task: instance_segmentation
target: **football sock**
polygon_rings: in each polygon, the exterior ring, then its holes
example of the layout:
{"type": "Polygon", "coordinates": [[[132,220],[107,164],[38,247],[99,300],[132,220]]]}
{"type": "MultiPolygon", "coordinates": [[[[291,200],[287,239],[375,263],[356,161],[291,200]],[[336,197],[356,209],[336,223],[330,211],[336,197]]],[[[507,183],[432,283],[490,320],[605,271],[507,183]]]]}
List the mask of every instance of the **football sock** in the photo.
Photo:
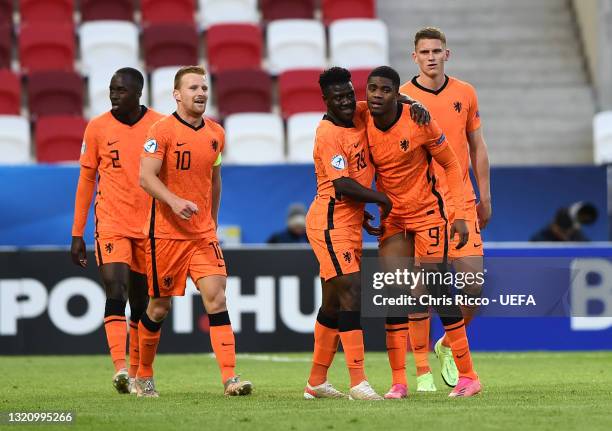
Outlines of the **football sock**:
{"type": "Polygon", "coordinates": [[[111,357],[116,371],[126,367],[126,349],[127,333],[125,311],[126,302],[121,300],[108,298],[105,305],[104,326],[111,357]]]}
{"type": "Polygon", "coordinates": [[[223,384],[230,378],[235,376],[235,366],[236,362],[235,351],[235,337],[231,325],[229,315],[227,311],[217,313],[208,315],[210,327],[210,337],[211,343],[221,374],[223,384]]]}
{"type": "Polygon", "coordinates": [[[325,315],[319,309],[314,331],[314,349],[312,362],[312,366],[308,382],[312,386],[317,386],[323,383],[327,380],[327,372],[333,361],[339,342],[338,320],[325,315]]]}
{"type": "Polygon", "coordinates": [[[469,345],[466,333],[464,320],[462,319],[451,324],[443,321],[445,331],[450,343],[455,363],[459,373],[459,377],[468,377],[472,379],[477,379],[478,377],[474,370],[470,352],[469,345]]]}
{"type": "Polygon", "coordinates": [[[363,333],[360,322],[360,311],[340,311],[338,320],[339,330],[339,334],[345,355],[345,359],[348,369],[350,377],[351,387],[356,386],[366,379],[364,368],[364,344],[363,333]]]}
{"type": "Polygon", "coordinates": [[[137,377],[141,378],[153,376],[153,364],[160,338],[161,331],[160,331],[163,321],[156,322],[149,318],[148,314],[145,312],[142,316],[138,325],[139,353],[140,353],[138,370],[137,371],[137,377]]]}
{"type": "Polygon", "coordinates": [[[407,385],[406,370],[405,371],[408,330],[408,318],[399,318],[387,317],[385,326],[386,334],[386,345],[389,363],[392,371],[392,385],[399,384],[407,385]]]}
{"type": "Polygon", "coordinates": [[[129,377],[134,377],[136,376],[139,364],[139,350],[138,327],[138,321],[134,321],[131,317],[129,324],[129,366],[128,373],[129,377]]]}
{"type": "Polygon", "coordinates": [[[418,376],[431,372],[428,360],[429,350],[430,316],[423,316],[421,317],[409,317],[409,329],[408,333],[415,361],[418,376]]]}

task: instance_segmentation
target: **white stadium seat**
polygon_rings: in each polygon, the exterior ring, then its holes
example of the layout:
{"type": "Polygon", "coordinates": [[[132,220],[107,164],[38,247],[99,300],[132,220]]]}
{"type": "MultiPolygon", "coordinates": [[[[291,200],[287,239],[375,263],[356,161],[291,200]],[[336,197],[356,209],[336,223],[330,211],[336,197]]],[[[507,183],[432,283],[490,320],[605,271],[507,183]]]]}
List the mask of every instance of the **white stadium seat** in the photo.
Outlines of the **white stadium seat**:
{"type": "Polygon", "coordinates": [[[300,113],[289,117],[287,124],[288,146],[288,161],[295,163],[313,163],[313,152],[316,130],[325,112],[309,112],[307,113],[300,113]]]}
{"type": "Polygon", "coordinates": [[[29,121],[25,118],[20,116],[4,115],[0,115],[0,164],[12,164],[29,163],[31,160],[30,154],[31,142],[29,121]]]}
{"type": "Polygon", "coordinates": [[[351,69],[356,68],[376,67],[389,64],[389,53],[388,30],[383,21],[372,19],[346,19],[335,21],[331,24],[329,30],[331,64],[351,69]]]}
{"type": "MultiPolygon", "coordinates": [[[[109,85],[112,77],[117,68],[107,69],[109,68],[97,68],[91,71],[88,78],[88,88],[89,108],[88,117],[91,118],[110,110],[111,106],[109,96],[109,85]]],[[[149,106],[146,74],[143,73],[145,80],[140,103],[149,106]]]]}
{"type": "Polygon", "coordinates": [[[112,69],[118,69],[124,67],[138,67],[139,61],[138,27],[133,23],[124,21],[93,21],[82,24],[80,28],[80,47],[82,66],[85,74],[89,74],[99,68],[112,69]]]}
{"type": "Polygon", "coordinates": [[[284,133],[282,120],[279,115],[268,113],[242,113],[228,116],[225,121],[226,141],[224,156],[224,162],[232,164],[262,165],[267,164],[284,163],[284,133]]]}
{"type": "Polygon", "coordinates": [[[269,61],[269,69],[272,74],[279,74],[287,70],[296,69],[306,69],[313,68],[322,69],[326,67],[325,42],[325,31],[322,23],[316,20],[295,19],[272,21],[267,28],[267,49],[269,61]]]}
{"type": "Polygon", "coordinates": [[[240,23],[250,23],[257,24],[259,20],[257,5],[257,0],[199,0],[200,21],[205,29],[215,24],[240,23]]]}
{"type": "Polygon", "coordinates": [[[595,156],[595,163],[600,164],[608,164],[612,163],[612,111],[607,111],[596,114],[593,120],[595,156]]]}

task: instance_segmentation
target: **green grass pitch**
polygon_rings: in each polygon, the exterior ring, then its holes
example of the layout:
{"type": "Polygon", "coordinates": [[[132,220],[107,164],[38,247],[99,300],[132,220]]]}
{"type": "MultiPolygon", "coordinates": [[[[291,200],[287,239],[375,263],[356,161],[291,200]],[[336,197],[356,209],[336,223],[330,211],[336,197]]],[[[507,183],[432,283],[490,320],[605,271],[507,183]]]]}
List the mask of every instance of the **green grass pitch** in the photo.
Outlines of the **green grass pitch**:
{"type": "MultiPolygon", "coordinates": [[[[368,430],[571,430],[612,430],[612,352],[570,353],[535,352],[531,353],[475,353],[474,360],[484,387],[482,395],[468,399],[451,399],[447,397],[449,390],[439,378],[437,361],[432,355],[431,362],[439,391],[433,394],[411,394],[407,400],[372,402],[337,400],[302,400],[302,391],[308,375],[310,354],[238,355],[238,372],[255,383],[255,391],[251,397],[224,398],[216,363],[210,355],[159,355],[155,363],[157,388],[162,396],[158,399],[143,399],[115,393],[111,385],[112,367],[108,356],[0,357],[0,411],[5,416],[8,411],[47,411],[70,410],[77,414],[74,425],[12,425],[6,429],[41,429],[170,430],[368,430]]],[[[370,382],[381,395],[388,389],[391,377],[385,354],[371,353],[366,356],[366,369],[370,382]]],[[[341,390],[347,390],[348,378],[341,352],[330,370],[330,380],[341,390]]],[[[411,358],[408,362],[409,384],[415,385],[414,367],[411,358]]]]}

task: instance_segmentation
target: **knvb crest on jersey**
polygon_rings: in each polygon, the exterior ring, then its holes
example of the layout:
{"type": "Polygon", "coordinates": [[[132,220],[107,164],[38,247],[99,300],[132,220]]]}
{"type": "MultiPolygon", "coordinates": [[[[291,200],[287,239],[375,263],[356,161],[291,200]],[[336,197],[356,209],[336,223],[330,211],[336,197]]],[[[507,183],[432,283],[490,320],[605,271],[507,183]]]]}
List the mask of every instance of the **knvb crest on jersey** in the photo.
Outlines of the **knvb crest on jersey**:
{"type": "Polygon", "coordinates": [[[462,103],[459,101],[455,101],[453,105],[454,109],[457,113],[461,113],[462,109],[462,103]]]}
{"type": "Polygon", "coordinates": [[[352,259],[351,252],[349,251],[347,251],[343,253],[343,257],[346,262],[349,263],[350,263],[352,259]]]}
{"type": "Polygon", "coordinates": [[[112,253],[114,247],[112,243],[111,244],[110,242],[105,244],[105,250],[107,253],[108,254],[112,253]]]}
{"type": "Polygon", "coordinates": [[[407,152],[409,148],[409,143],[408,139],[405,138],[400,141],[400,148],[403,152],[407,152]]]}
{"type": "Polygon", "coordinates": [[[163,283],[164,287],[168,288],[171,287],[173,281],[173,277],[171,276],[165,276],[163,279],[163,283]]]}
{"type": "Polygon", "coordinates": [[[212,150],[216,152],[218,148],[218,141],[215,139],[213,139],[211,143],[212,149],[212,150]]]}

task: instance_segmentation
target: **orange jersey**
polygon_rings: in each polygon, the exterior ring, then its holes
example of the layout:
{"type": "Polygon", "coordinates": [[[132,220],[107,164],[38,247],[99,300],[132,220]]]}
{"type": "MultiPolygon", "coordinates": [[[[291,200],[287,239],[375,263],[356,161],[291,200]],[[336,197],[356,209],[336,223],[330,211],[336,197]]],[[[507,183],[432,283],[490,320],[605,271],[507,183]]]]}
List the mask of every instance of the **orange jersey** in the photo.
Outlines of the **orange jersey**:
{"type": "Polygon", "coordinates": [[[371,115],[367,115],[367,130],[370,152],[376,171],[376,188],[390,198],[393,204],[393,208],[389,216],[390,219],[402,219],[404,224],[420,228],[429,222],[439,223],[440,218],[445,216],[442,199],[436,183],[432,178],[433,168],[431,161],[434,157],[455,168],[454,198],[462,201],[463,189],[456,160],[440,127],[434,118],[428,126],[419,126],[410,118],[410,109],[399,104],[400,113],[397,121],[385,132],[376,127],[371,115]]]}
{"type": "Polygon", "coordinates": [[[149,131],[142,157],[152,157],[163,161],[159,175],[160,179],[172,193],[197,205],[199,211],[188,220],[184,220],[174,213],[170,207],[164,203],[154,200],[145,229],[147,234],[156,238],[177,239],[199,239],[215,235],[216,226],[211,214],[212,204],[212,177],[213,167],[224,147],[225,131],[219,124],[208,118],[204,118],[201,126],[194,127],[180,118],[176,112],[156,123],[149,131]]]}
{"type": "MultiPolygon", "coordinates": [[[[481,124],[476,91],[470,84],[451,77],[447,77],[444,85],[437,91],[430,90],[418,84],[416,77],[400,88],[400,92],[406,94],[424,104],[430,112],[436,119],[447,137],[459,161],[464,184],[466,209],[474,205],[475,195],[469,175],[470,160],[467,134],[480,128],[481,124]]],[[[446,201],[450,207],[449,191],[445,173],[436,162],[434,168],[446,201]]],[[[449,208],[452,213],[453,208],[449,208]]]]}
{"type": "Polygon", "coordinates": [[[98,174],[97,194],[94,209],[96,220],[96,235],[101,232],[136,238],[144,238],[142,228],[145,223],[150,203],[150,198],[139,185],[139,169],[142,146],[150,127],[164,115],[143,107],[144,113],[141,119],[131,126],[117,120],[110,111],[92,119],[86,127],[80,158],[80,165],[97,170],[98,174]]]}
{"type": "Polygon", "coordinates": [[[313,155],[317,182],[317,194],[307,214],[306,224],[309,229],[323,230],[363,224],[365,203],[354,201],[347,197],[337,196],[332,182],[342,177],[349,177],[365,187],[371,188],[374,172],[370,161],[365,124],[360,115],[356,115],[354,121],[354,127],[350,128],[335,125],[331,120],[324,118],[319,124],[316,133],[313,155]]]}

